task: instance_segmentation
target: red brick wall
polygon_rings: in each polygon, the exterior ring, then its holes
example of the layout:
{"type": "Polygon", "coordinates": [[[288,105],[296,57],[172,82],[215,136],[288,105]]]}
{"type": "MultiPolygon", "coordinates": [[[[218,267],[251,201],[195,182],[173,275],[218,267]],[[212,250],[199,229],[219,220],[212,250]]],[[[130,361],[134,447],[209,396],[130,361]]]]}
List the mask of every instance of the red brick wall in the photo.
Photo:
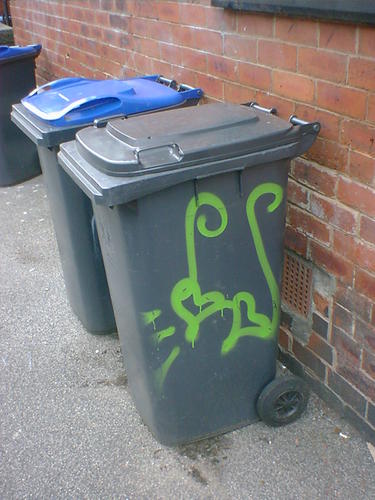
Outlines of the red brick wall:
{"type": "Polygon", "coordinates": [[[316,143],[304,157],[294,162],[290,176],[286,247],[308,262],[321,274],[328,276],[329,286],[322,287],[319,278],[315,282],[310,320],[312,331],[305,332],[305,340],[293,336],[286,321],[281,329],[280,344],[290,354],[285,358],[299,367],[303,366],[312,381],[321,380],[321,394],[336,401],[354,421],[366,423],[375,429],[375,94],[375,28],[229,11],[211,7],[209,0],[190,2],[135,0],[12,0],[11,5],[16,41],[20,43],[42,42],[44,49],[38,60],[38,76],[40,82],[68,75],[81,75],[89,77],[121,77],[144,73],[160,73],[203,88],[209,98],[234,102],[254,100],[265,106],[277,106],[280,116],[287,118],[293,113],[304,119],[321,121],[322,131],[316,143]]]}

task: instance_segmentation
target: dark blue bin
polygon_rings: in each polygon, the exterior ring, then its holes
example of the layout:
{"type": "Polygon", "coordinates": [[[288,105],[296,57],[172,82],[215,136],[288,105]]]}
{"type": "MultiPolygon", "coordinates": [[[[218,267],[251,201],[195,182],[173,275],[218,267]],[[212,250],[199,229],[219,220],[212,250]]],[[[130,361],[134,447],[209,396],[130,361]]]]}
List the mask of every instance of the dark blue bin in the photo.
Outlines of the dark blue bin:
{"type": "Polygon", "coordinates": [[[76,185],[57,163],[57,154],[61,143],[73,139],[78,130],[96,121],[98,127],[106,123],[109,118],[120,115],[126,117],[132,115],[165,109],[196,104],[202,95],[202,90],[189,87],[156,75],[124,80],[91,80],[80,78],[66,78],[52,82],[36,89],[23,99],[20,104],[13,106],[12,119],[18,126],[38,147],[39,156],[50,204],[68,297],[72,308],[87,330],[93,333],[109,333],[116,330],[116,326],[99,244],[90,200],[76,185]]]}
{"type": "Polygon", "coordinates": [[[19,183],[40,174],[40,169],[37,152],[33,143],[11,122],[10,115],[12,104],[16,103],[28,92],[35,87],[35,59],[41,51],[41,45],[31,45],[26,47],[12,46],[0,46],[0,163],[0,186],[7,186],[19,183]]]}

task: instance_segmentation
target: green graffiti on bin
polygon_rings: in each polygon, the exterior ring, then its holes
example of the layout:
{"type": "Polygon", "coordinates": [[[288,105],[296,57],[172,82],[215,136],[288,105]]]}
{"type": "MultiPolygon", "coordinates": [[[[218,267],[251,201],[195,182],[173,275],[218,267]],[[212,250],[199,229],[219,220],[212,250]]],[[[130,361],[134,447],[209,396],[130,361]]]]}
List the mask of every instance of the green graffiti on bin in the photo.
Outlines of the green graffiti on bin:
{"type": "MultiPolygon", "coordinates": [[[[225,205],[219,197],[211,193],[205,192],[191,199],[187,207],[185,217],[185,232],[188,272],[188,276],[181,279],[174,285],[170,297],[171,306],[174,312],[186,325],[184,333],[185,340],[193,349],[199,339],[200,327],[203,321],[217,313],[223,316],[225,311],[230,311],[232,315],[232,324],[229,334],[222,340],[221,347],[222,356],[226,355],[233,350],[241,338],[249,336],[256,337],[266,340],[271,338],[275,335],[279,320],[280,306],[279,288],[269,263],[256,216],[255,211],[255,205],[258,199],[267,193],[273,195],[273,200],[267,207],[267,211],[272,214],[281,204],[283,197],[283,189],[275,183],[263,183],[256,187],[250,194],[246,203],[246,213],[258,260],[268,286],[272,303],[272,318],[256,311],[256,302],[254,297],[249,291],[240,291],[231,299],[226,298],[223,292],[217,291],[209,291],[202,293],[198,278],[195,244],[195,226],[201,235],[208,238],[214,238],[220,236],[226,229],[228,222],[228,215],[225,205]],[[204,206],[209,206],[216,210],[220,217],[220,225],[215,229],[207,229],[205,214],[200,214],[197,218],[197,211],[204,206]],[[241,306],[245,307],[247,320],[252,324],[243,325],[241,306]],[[199,312],[193,312],[188,308],[187,304],[192,302],[199,312]]],[[[167,358],[155,372],[156,385],[161,390],[168,373],[181,351],[180,346],[174,346],[167,358]]],[[[153,338],[157,344],[174,335],[177,328],[172,325],[154,333],[153,338]]],[[[156,329],[155,321],[163,314],[159,308],[142,314],[143,320],[146,325],[153,323],[155,331],[156,329]]]]}

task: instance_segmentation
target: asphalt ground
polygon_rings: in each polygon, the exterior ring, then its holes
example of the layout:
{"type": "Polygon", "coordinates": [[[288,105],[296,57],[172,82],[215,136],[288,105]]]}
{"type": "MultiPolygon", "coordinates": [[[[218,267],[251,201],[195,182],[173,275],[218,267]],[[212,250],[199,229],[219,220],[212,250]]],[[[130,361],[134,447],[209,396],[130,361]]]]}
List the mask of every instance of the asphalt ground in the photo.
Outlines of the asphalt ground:
{"type": "Polygon", "coordinates": [[[142,422],[135,408],[128,387],[117,336],[94,336],[86,332],[71,311],[67,300],[42,176],[17,186],[0,190],[0,499],[36,498],[221,499],[375,499],[375,463],[367,443],[356,431],[315,396],[311,397],[307,411],[298,421],[283,428],[269,428],[260,422],[221,436],[178,448],[167,448],[157,442],[142,422]]]}

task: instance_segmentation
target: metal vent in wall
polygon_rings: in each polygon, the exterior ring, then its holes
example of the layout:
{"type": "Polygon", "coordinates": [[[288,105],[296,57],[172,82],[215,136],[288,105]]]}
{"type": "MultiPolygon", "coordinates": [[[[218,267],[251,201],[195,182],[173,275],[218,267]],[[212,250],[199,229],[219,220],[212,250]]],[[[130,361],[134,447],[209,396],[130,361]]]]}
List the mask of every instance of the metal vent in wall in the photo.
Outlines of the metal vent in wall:
{"type": "Polygon", "coordinates": [[[308,317],[311,305],[311,294],[312,270],[301,260],[289,254],[285,254],[282,288],[282,301],[293,310],[305,317],[308,317]]]}

